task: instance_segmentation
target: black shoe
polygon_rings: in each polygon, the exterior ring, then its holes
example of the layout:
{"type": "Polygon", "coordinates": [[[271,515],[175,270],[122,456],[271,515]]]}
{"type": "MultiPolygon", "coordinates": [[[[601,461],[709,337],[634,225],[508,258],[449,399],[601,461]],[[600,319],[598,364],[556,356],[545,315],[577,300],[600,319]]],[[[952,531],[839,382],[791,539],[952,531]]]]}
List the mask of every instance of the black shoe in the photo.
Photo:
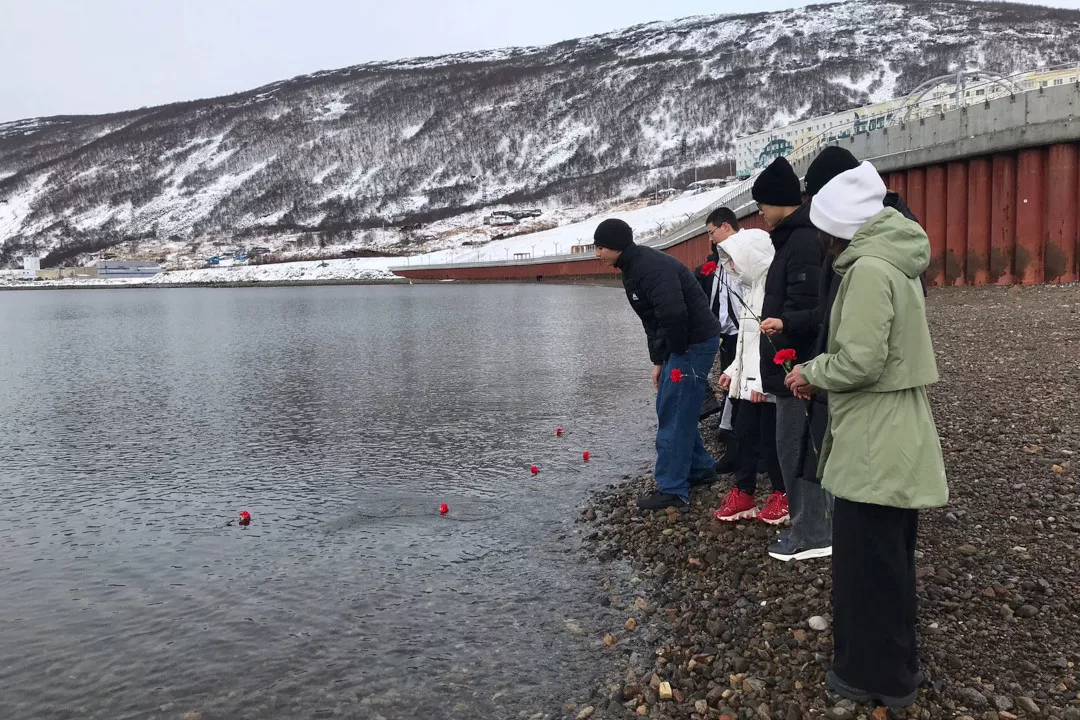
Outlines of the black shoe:
{"type": "Polygon", "coordinates": [[[831,668],[826,674],[826,686],[834,693],[860,704],[873,704],[896,708],[910,706],[916,701],[918,694],[918,688],[903,696],[891,696],[862,690],[849,685],[839,678],[831,668]]]}
{"type": "Polygon", "coordinates": [[[716,462],[714,469],[717,474],[727,474],[735,472],[735,463],[733,454],[726,451],[719,461],[716,462]]]}
{"type": "Polygon", "coordinates": [[[793,533],[787,532],[780,535],[777,541],[768,546],[768,554],[775,559],[782,561],[801,560],[815,558],[829,557],[832,553],[831,544],[819,547],[807,547],[795,539],[793,533]]]}
{"type": "Polygon", "coordinates": [[[691,473],[688,479],[688,485],[691,487],[699,487],[713,484],[719,480],[717,473],[714,468],[710,467],[699,471],[691,473]]]}
{"type": "Polygon", "coordinates": [[[658,491],[654,491],[640,497],[637,502],[637,507],[642,510],[651,510],[664,509],[670,507],[684,507],[690,505],[687,501],[676,495],[669,494],[658,491]]]}

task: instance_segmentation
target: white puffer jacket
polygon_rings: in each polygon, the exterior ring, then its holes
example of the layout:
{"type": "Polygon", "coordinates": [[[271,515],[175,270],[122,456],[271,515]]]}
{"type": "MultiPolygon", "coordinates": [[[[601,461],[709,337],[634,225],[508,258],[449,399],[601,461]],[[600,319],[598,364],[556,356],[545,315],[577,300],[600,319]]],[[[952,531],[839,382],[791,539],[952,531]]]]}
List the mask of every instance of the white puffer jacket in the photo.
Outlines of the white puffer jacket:
{"type": "MultiPolygon", "coordinates": [[[[719,259],[731,277],[740,287],[734,289],[753,312],[749,311],[736,299],[739,315],[739,332],[734,361],[723,372],[731,378],[730,393],[731,397],[742,400],[750,400],[752,390],[763,394],[760,366],[760,327],[754,315],[760,316],[765,294],[765,280],[774,256],[774,249],[768,232],[757,229],[743,229],[718,244],[719,259]]],[[[775,396],[767,395],[768,402],[775,402],[775,396]]]]}

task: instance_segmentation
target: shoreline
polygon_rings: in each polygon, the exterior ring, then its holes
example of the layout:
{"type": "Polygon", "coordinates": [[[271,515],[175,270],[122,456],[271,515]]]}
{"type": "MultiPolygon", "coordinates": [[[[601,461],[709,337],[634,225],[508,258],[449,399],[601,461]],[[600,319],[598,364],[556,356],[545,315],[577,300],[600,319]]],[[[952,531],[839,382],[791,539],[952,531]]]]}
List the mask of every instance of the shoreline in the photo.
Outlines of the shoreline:
{"type": "MultiPolygon", "coordinates": [[[[633,500],[653,482],[645,473],[594,492],[579,518],[583,550],[598,564],[603,604],[611,609],[609,627],[598,631],[611,653],[610,682],[597,689],[589,702],[598,718],[649,717],[694,720],[953,718],[964,720],[1080,719],[1080,607],[1074,570],[1080,557],[1080,489],[1074,460],[1080,449],[1080,393],[1076,392],[1075,359],[1080,348],[1080,285],[956,289],[932,293],[927,309],[942,379],[930,391],[952,492],[948,507],[921,512],[917,562],[920,656],[927,677],[914,706],[902,711],[856,705],[825,692],[824,677],[832,655],[831,564],[826,559],[784,563],[770,559],[764,550],[778,530],[755,520],[721,524],[710,516],[732,483],[727,475],[712,487],[692,490],[690,508],[640,513],[633,500]],[[660,698],[661,682],[670,683],[671,699],[660,698]]],[[[758,499],[763,500],[767,483],[760,481],[758,499]]]]}
{"type": "Polygon", "coordinates": [[[71,290],[149,289],[190,288],[237,288],[260,287],[284,287],[378,285],[451,285],[518,284],[541,285],[585,285],[607,287],[623,287],[619,277],[611,279],[601,277],[595,278],[560,279],[554,277],[540,282],[533,280],[493,280],[489,281],[475,280],[426,280],[403,278],[338,279],[279,281],[241,281],[218,283],[179,282],[175,283],[150,283],[140,282],[107,284],[103,283],[41,284],[30,283],[20,284],[0,284],[0,291],[71,290]]]}

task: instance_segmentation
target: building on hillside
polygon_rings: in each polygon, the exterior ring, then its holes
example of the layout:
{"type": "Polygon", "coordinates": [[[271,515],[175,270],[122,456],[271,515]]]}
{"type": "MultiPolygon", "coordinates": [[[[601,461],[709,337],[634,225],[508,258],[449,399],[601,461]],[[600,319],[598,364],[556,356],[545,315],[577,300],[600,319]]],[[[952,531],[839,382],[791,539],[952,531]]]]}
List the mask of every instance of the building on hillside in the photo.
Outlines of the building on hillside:
{"type": "Polygon", "coordinates": [[[156,263],[144,261],[108,261],[97,264],[98,278],[108,279],[113,278],[126,278],[149,277],[162,272],[161,266],[156,263]]]}
{"type": "Polygon", "coordinates": [[[885,127],[897,121],[919,117],[935,116],[973,102],[988,101],[1014,93],[1080,82],[1080,66],[1033,71],[998,80],[977,80],[945,82],[927,89],[916,98],[902,97],[836,113],[803,120],[736,139],[734,145],[737,178],[747,178],[777,157],[786,155],[809,143],[820,146],[885,127]],[[919,100],[917,107],[912,104],[919,100]]]}
{"type": "Polygon", "coordinates": [[[98,277],[98,268],[94,266],[89,266],[85,267],[67,267],[49,268],[38,270],[36,274],[36,279],[47,280],[55,280],[72,278],[79,279],[92,279],[98,277]]]}

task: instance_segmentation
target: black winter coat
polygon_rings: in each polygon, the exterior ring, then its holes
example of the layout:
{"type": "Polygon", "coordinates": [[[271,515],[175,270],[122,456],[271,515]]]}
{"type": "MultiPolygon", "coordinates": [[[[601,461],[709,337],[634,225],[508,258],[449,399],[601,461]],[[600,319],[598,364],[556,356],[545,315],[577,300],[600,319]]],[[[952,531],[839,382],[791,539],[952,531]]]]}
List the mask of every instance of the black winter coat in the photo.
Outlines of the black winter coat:
{"type": "Polygon", "coordinates": [[[631,306],[641,319],[648,339],[650,358],[654,364],[663,364],[672,353],[684,353],[689,345],[720,336],[720,326],[716,316],[709,311],[708,300],[698,280],[690,270],[677,259],[663,252],[641,245],[632,245],[621,253],[615,267],[621,271],[624,288],[631,306]]]}
{"type": "Polygon", "coordinates": [[[816,313],[820,271],[825,255],[825,248],[818,231],[809,220],[809,202],[805,204],[778,224],[770,233],[775,252],[774,258],[767,275],[761,318],[780,318],[784,325],[784,331],[771,336],[761,333],[760,346],[762,386],[765,392],[784,397],[792,396],[783,383],[787,372],[772,361],[777,350],[792,348],[796,351],[796,363],[810,359],[818,333],[820,322],[816,313]]]}

